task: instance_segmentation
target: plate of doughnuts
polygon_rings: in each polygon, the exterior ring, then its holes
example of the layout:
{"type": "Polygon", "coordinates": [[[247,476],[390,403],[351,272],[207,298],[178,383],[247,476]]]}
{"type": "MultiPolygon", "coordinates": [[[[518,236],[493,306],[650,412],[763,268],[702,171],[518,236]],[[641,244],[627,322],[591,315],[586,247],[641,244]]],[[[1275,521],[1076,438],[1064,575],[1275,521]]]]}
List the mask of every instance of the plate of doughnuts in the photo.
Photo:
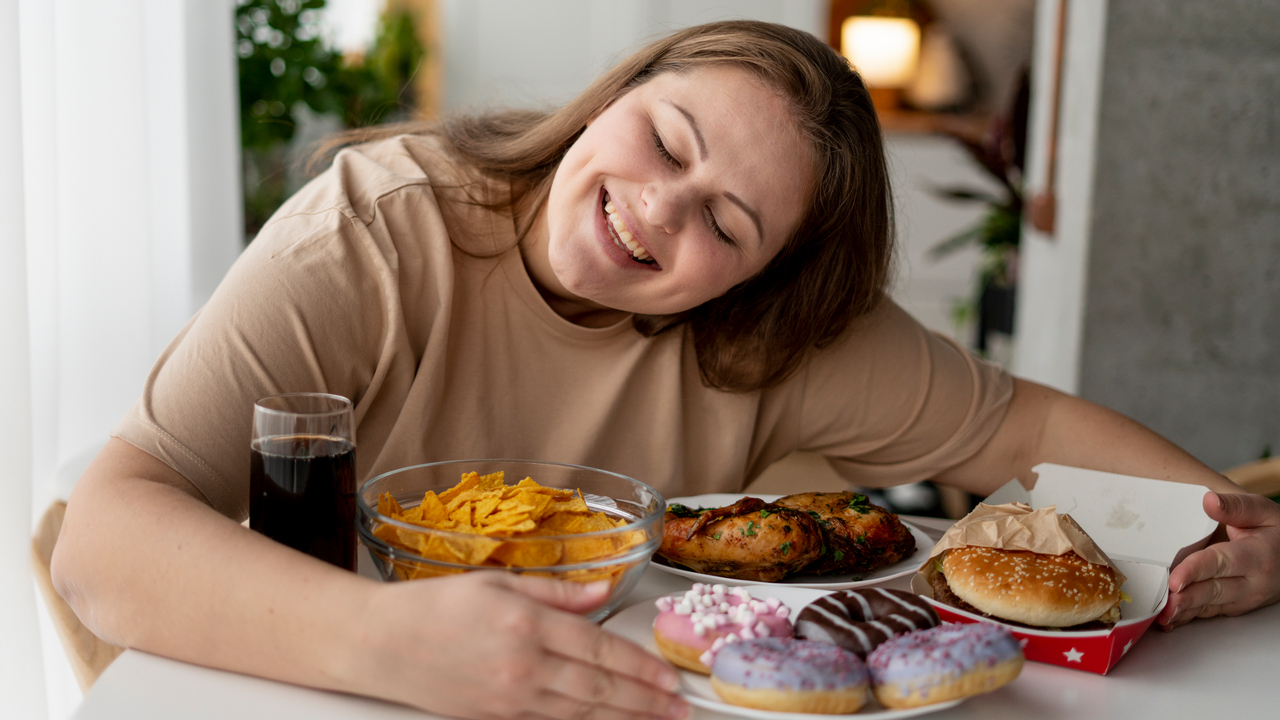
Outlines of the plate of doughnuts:
{"type": "Polygon", "coordinates": [[[996,689],[1016,677],[1024,659],[1017,643],[1000,628],[943,625],[927,605],[919,610],[912,594],[871,588],[834,593],[810,588],[760,585],[749,587],[697,584],[686,593],[656,598],[629,607],[605,622],[603,627],[634,642],[680,666],[680,694],[693,706],[759,720],[802,720],[823,714],[884,720],[916,716],[956,706],[971,695],[996,689]],[[851,629],[865,643],[865,632],[900,622],[906,623],[877,642],[857,647],[817,640],[827,632],[834,636],[851,629]],[[960,679],[953,668],[933,666],[937,657],[974,656],[960,679]],[[817,629],[811,626],[818,616],[831,614],[832,602],[844,602],[849,609],[842,619],[817,629]],[[771,621],[785,616],[795,623],[798,638],[771,621]],[[1000,680],[977,676],[998,665],[1005,674],[1000,680]],[[958,637],[964,634],[999,634],[995,639],[958,637]],[[895,707],[886,707],[875,698],[882,697],[895,707]],[[743,661],[749,669],[742,680],[743,661]],[[788,656],[770,665],[777,655],[788,656]],[[975,657],[975,647],[985,654],[975,657]]]}
{"type": "MultiPolygon", "coordinates": [[[[836,573],[820,575],[801,573],[790,575],[776,582],[730,578],[703,573],[677,565],[658,555],[651,556],[650,563],[656,568],[697,582],[733,585],[764,585],[819,589],[828,591],[869,586],[914,574],[927,560],[935,541],[920,528],[904,520],[901,524],[908,529],[915,541],[915,550],[911,554],[892,564],[867,573],[857,575],[836,573]]],[[[759,494],[713,493],[694,496],[671,498],[667,499],[668,507],[683,505],[689,507],[721,507],[730,505],[747,497],[757,498],[769,504],[783,496],[770,494],[759,494]]]]}

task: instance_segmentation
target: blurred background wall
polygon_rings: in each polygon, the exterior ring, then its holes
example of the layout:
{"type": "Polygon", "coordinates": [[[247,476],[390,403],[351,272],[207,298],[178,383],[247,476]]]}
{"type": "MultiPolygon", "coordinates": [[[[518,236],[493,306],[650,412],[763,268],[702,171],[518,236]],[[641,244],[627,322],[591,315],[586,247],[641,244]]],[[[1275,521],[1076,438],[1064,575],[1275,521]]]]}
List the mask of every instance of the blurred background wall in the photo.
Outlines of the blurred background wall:
{"type": "Polygon", "coordinates": [[[1257,458],[1268,447],[1280,453],[1280,3],[1257,0],[1112,0],[1107,6],[1087,272],[1080,357],[1080,395],[1133,417],[1173,440],[1212,467],[1223,468],[1257,458]]]}

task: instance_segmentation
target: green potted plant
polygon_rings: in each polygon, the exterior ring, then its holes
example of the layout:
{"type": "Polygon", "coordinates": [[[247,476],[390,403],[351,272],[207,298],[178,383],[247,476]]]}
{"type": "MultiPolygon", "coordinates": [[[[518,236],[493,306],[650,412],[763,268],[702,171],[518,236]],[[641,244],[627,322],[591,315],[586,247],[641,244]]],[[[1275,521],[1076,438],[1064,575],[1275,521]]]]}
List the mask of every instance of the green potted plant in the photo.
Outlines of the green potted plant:
{"type": "Polygon", "coordinates": [[[979,245],[982,256],[973,298],[957,304],[954,314],[959,325],[975,320],[974,348],[985,355],[989,350],[992,333],[1013,334],[1018,261],[1023,209],[1022,179],[1025,156],[1028,99],[1029,95],[1027,78],[1024,73],[1010,112],[993,116],[982,139],[977,141],[960,135],[951,135],[1001,187],[997,192],[962,186],[938,187],[933,192],[944,198],[960,202],[986,204],[987,212],[977,224],[935,245],[930,251],[931,257],[940,258],[967,246],[979,245]]]}
{"type": "Polygon", "coordinates": [[[412,12],[391,2],[383,13],[372,46],[361,56],[346,58],[327,45],[321,35],[320,16],[326,0],[238,0],[235,13],[236,45],[239,66],[240,122],[244,176],[245,238],[250,241],[291,192],[289,145],[294,139],[305,108],[314,114],[336,116],[343,127],[350,128],[407,119],[414,104],[411,81],[426,53],[417,39],[412,12]]]}

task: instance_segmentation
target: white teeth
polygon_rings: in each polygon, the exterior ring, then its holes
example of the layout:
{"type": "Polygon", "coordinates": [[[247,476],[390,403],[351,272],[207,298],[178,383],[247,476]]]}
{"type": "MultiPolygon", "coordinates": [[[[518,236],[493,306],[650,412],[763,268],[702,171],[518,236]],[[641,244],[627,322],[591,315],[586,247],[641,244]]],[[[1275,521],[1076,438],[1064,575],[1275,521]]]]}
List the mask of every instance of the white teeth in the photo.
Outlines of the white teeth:
{"type": "Polygon", "coordinates": [[[636,260],[645,260],[650,258],[649,253],[634,238],[633,234],[627,230],[625,224],[612,201],[607,198],[603,206],[612,229],[615,242],[621,248],[627,249],[636,260]]]}

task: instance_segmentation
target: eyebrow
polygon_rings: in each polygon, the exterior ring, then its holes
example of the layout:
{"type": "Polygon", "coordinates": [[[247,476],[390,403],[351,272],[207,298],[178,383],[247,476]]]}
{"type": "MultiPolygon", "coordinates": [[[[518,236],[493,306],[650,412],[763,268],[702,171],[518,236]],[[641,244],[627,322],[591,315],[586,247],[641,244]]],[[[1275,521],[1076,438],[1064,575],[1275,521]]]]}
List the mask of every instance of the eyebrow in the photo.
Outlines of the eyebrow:
{"type": "MultiPolygon", "coordinates": [[[[698,146],[700,159],[706,161],[709,155],[706,143],[695,118],[690,112],[678,104],[668,99],[662,101],[673,107],[685,117],[693,132],[698,146]]],[[[758,234],[759,243],[762,245],[764,241],[763,227],[760,217],[756,211],[748,205],[742,199],[730,192],[724,192],[725,197],[739,207],[750,217],[754,224],[758,234]]]]}

